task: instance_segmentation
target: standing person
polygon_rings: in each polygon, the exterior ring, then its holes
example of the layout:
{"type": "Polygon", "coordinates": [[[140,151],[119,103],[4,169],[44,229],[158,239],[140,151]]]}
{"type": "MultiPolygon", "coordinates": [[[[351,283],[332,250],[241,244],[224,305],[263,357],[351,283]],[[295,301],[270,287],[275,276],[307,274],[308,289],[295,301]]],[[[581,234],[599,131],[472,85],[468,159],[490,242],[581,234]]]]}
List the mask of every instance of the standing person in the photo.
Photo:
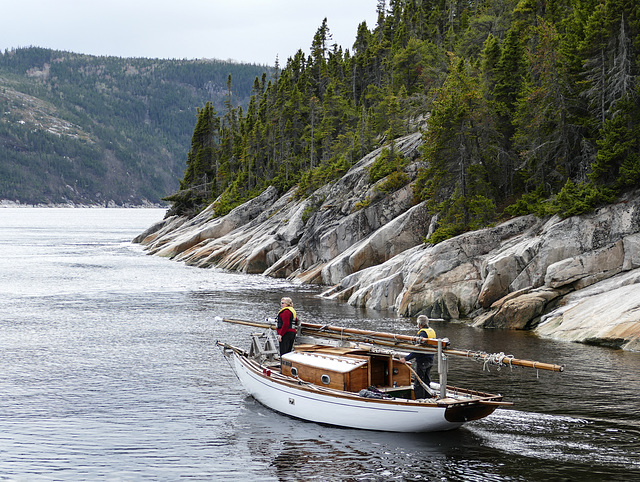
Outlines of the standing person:
{"type": "MultiPolygon", "coordinates": [[[[416,363],[415,371],[418,377],[429,387],[430,385],[430,372],[433,365],[434,358],[434,354],[416,353],[414,352],[409,354],[406,358],[401,358],[399,362],[404,363],[412,359],[415,359],[416,363]]],[[[420,315],[417,319],[418,327],[419,330],[417,336],[421,338],[436,338],[436,333],[429,325],[429,321],[428,317],[424,315],[420,315]]],[[[417,379],[414,387],[415,399],[420,399],[424,398],[428,395],[426,390],[417,379]]]]}
{"type": "Polygon", "coordinates": [[[280,350],[280,356],[291,351],[292,351],[297,331],[296,326],[298,322],[297,314],[293,308],[292,299],[284,296],[281,300],[281,308],[277,316],[277,332],[280,350]]]}

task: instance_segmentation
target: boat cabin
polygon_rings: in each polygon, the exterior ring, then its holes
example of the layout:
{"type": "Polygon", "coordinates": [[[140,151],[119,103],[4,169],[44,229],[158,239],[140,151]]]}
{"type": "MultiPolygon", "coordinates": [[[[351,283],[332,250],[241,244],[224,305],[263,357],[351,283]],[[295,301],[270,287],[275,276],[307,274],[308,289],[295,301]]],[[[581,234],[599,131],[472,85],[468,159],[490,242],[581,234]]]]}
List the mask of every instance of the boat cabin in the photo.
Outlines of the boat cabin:
{"type": "Polygon", "coordinates": [[[373,386],[379,389],[410,388],[411,381],[409,367],[392,358],[391,354],[372,353],[359,349],[310,345],[298,345],[293,352],[287,353],[281,357],[281,370],[284,375],[296,377],[314,384],[351,392],[358,392],[363,389],[373,386]]]}

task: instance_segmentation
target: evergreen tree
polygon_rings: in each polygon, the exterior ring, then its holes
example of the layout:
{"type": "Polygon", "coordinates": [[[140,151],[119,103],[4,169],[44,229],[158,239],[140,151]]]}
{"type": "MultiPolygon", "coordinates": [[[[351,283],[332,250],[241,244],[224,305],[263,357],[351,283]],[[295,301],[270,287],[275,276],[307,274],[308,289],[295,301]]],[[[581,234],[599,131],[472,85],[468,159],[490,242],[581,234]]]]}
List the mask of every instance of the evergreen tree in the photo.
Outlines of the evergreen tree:
{"type": "Polygon", "coordinates": [[[422,151],[429,166],[421,172],[415,188],[418,199],[425,200],[432,211],[441,211],[440,228],[433,241],[478,227],[492,217],[494,209],[495,187],[490,183],[496,173],[495,154],[500,137],[490,110],[481,93],[478,81],[469,74],[467,66],[462,59],[454,60],[455,64],[440,91],[431,116],[422,151]]]}
{"type": "Polygon", "coordinates": [[[495,69],[495,85],[493,92],[495,99],[503,104],[508,117],[510,112],[512,112],[525,80],[527,63],[524,53],[524,49],[516,30],[511,29],[507,34],[503,43],[500,57],[495,69]]]}
{"type": "Polygon", "coordinates": [[[597,143],[599,148],[595,160],[591,166],[592,170],[590,178],[597,183],[619,187],[632,186],[637,186],[640,181],[640,125],[637,108],[632,101],[620,102],[618,110],[612,118],[605,120],[601,132],[601,136],[597,143]]]}
{"type": "Polygon", "coordinates": [[[328,82],[327,60],[329,49],[329,43],[332,37],[327,24],[327,19],[325,18],[314,36],[311,48],[311,65],[312,77],[314,84],[315,95],[322,99],[328,82]]]}
{"type": "Polygon", "coordinates": [[[212,104],[207,102],[204,108],[198,110],[198,115],[196,124],[192,138],[191,148],[187,156],[187,167],[184,178],[181,182],[181,188],[191,187],[195,187],[202,193],[202,197],[209,197],[204,195],[211,187],[209,183],[215,180],[217,173],[217,158],[214,158],[215,147],[218,137],[220,126],[220,120],[217,116],[212,104]]]}
{"type": "Polygon", "coordinates": [[[570,101],[572,94],[569,87],[565,61],[559,48],[560,37],[552,24],[543,22],[534,30],[540,41],[536,50],[530,53],[530,63],[531,67],[529,79],[519,101],[515,121],[517,128],[515,136],[515,147],[521,153],[524,169],[520,172],[528,186],[541,186],[549,193],[556,192],[562,187],[567,179],[576,179],[584,181],[585,167],[580,165],[581,133],[579,126],[572,122],[573,115],[570,101]]]}
{"type": "Polygon", "coordinates": [[[482,63],[481,67],[485,92],[485,97],[492,99],[495,87],[498,64],[502,55],[502,50],[499,42],[497,38],[490,34],[484,42],[484,47],[481,54],[482,63]]]}

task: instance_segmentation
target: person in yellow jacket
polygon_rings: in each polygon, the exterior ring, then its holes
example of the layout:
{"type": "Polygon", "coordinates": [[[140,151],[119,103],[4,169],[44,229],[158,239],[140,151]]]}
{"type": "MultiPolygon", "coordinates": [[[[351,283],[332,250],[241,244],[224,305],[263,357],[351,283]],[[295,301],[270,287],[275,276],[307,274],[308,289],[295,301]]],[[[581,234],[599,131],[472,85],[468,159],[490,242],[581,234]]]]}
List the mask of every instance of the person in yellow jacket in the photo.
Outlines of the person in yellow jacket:
{"type": "MultiPolygon", "coordinates": [[[[430,387],[430,373],[434,360],[434,354],[416,353],[411,353],[405,358],[401,358],[399,362],[404,363],[415,358],[415,372],[426,385],[430,387]]],[[[434,329],[430,328],[428,316],[420,315],[417,319],[418,329],[419,329],[417,337],[436,338],[436,334],[434,329]]],[[[427,398],[427,392],[418,380],[414,384],[415,399],[427,398]]]]}
{"type": "Polygon", "coordinates": [[[281,355],[292,351],[297,331],[296,325],[298,324],[298,320],[296,312],[293,308],[292,298],[284,297],[281,300],[281,308],[277,316],[277,333],[281,355]]]}

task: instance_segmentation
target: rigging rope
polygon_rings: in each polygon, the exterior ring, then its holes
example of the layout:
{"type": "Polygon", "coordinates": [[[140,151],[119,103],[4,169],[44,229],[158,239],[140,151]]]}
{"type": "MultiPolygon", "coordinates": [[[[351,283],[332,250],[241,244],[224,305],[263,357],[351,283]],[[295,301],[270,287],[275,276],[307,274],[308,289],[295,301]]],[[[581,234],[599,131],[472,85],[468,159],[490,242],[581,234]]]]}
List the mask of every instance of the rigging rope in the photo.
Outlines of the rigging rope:
{"type": "Polygon", "coordinates": [[[478,352],[474,354],[474,358],[478,361],[483,362],[483,372],[485,369],[490,372],[489,365],[494,365],[498,366],[499,371],[503,365],[509,365],[513,369],[512,361],[514,357],[513,355],[507,355],[503,352],[495,353],[491,354],[478,352]]]}

